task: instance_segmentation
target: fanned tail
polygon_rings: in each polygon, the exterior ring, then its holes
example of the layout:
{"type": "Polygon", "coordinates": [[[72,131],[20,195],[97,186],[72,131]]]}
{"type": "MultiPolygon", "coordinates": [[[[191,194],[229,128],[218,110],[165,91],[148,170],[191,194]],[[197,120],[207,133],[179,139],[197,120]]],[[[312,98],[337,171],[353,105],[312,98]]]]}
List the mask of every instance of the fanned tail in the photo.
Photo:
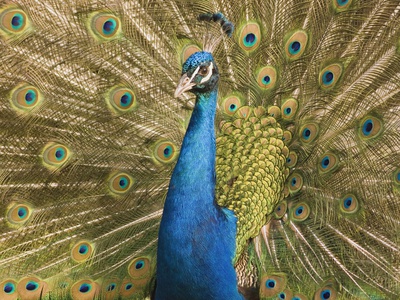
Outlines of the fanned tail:
{"type": "Polygon", "coordinates": [[[155,258],[158,228],[169,180],[195,100],[186,94],[176,100],[173,95],[182,64],[190,54],[208,45],[208,36],[220,34],[220,26],[197,21],[198,14],[221,11],[235,26],[232,39],[223,38],[219,45],[213,45],[213,55],[220,71],[217,153],[217,202],[234,210],[239,220],[236,263],[240,285],[259,288],[260,298],[297,299],[397,299],[400,294],[400,164],[400,6],[397,0],[235,1],[90,1],[21,0],[0,2],[0,191],[2,199],[0,237],[0,299],[35,299],[47,294],[53,299],[144,298],[154,286],[155,258]]]}

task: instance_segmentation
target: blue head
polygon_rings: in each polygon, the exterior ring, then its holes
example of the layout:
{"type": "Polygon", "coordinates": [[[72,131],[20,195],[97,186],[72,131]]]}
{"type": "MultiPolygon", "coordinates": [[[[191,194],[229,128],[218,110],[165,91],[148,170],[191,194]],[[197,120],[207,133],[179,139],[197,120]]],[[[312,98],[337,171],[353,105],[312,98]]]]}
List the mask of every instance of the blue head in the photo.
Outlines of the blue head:
{"type": "Polygon", "coordinates": [[[211,53],[202,51],[203,52],[197,52],[191,55],[186,61],[183,65],[182,70],[182,76],[176,89],[175,93],[175,97],[177,97],[181,94],[186,91],[190,91],[197,95],[207,93],[215,89],[216,89],[219,76],[218,69],[211,53]]]}

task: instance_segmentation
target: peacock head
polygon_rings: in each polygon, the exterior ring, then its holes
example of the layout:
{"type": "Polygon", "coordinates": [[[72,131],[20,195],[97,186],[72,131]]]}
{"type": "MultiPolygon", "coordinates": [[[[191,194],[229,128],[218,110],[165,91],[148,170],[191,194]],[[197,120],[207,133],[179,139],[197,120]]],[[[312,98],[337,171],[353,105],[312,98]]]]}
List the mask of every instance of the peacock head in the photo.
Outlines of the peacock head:
{"type": "Polygon", "coordinates": [[[196,95],[209,92],[216,88],[219,77],[218,69],[211,53],[203,51],[192,54],[183,65],[182,70],[182,76],[175,91],[175,97],[177,97],[183,93],[183,92],[190,91],[196,95]]]}

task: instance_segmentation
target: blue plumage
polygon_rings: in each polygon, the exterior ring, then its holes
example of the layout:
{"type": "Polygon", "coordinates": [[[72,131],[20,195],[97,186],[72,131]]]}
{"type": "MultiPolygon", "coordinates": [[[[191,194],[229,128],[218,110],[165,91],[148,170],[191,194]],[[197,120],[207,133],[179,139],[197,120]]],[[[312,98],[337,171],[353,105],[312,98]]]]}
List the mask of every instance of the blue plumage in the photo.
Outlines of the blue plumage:
{"type": "Polygon", "coordinates": [[[215,202],[215,159],[216,149],[215,142],[214,121],[216,108],[218,72],[212,57],[210,53],[200,52],[192,55],[185,64],[183,68],[184,76],[193,77],[191,81],[197,84],[191,87],[197,97],[195,107],[183,143],[180,155],[172,176],[166,200],[158,238],[157,279],[156,299],[243,299],[237,289],[236,274],[233,265],[233,260],[235,252],[236,219],[230,210],[220,208],[215,202]],[[208,66],[207,72],[203,75],[199,74],[202,66],[208,66]]]}
{"type": "Polygon", "coordinates": [[[347,300],[400,298],[400,164],[400,8],[398,0],[309,0],[187,1],[11,0],[0,3],[0,196],[0,299],[107,300],[180,299],[223,300],[312,299],[347,300]],[[172,97],[178,75],[182,75],[175,96],[190,90],[196,97],[172,97]]]}

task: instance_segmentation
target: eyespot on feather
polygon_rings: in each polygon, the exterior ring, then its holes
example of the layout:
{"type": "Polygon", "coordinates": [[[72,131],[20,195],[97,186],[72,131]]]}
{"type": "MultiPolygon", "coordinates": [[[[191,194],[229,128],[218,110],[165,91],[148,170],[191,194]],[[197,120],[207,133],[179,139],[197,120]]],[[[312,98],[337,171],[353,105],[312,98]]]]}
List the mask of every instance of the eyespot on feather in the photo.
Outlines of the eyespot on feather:
{"type": "Polygon", "coordinates": [[[295,116],[297,112],[298,108],[298,102],[297,100],[293,98],[288,98],[283,104],[281,108],[281,111],[282,119],[287,120],[292,120],[295,116]]]}
{"type": "Polygon", "coordinates": [[[185,46],[184,46],[182,50],[181,55],[180,61],[181,65],[193,54],[201,51],[200,47],[194,44],[189,44],[185,46]]]}
{"type": "Polygon", "coordinates": [[[286,130],[283,133],[282,141],[283,140],[285,144],[286,145],[287,145],[291,142],[292,138],[292,133],[290,131],[286,130]]]}
{"type": "Polygon", "coordinates": [[[295,60],[301,57],[305,51],[307,47],[308,39],[308,35],[305,31],[301,30],[297,30],[288,38],[285,44],[285,51],[287,58],[291,60],[295,60]]]}
{"type": "Polygon", "coordinates": [[[119,37],[121,34],[121,22],[119,18],[114,15],[107,13],[97,12],[90,15],[88,22],[88,27],[89,31],[96,40],[101,41],[109,41],[119,37]]]}
{"type": "Polygon", "coordinates": [[[339,164],[339,160],[337,156],[333,153],[329,152],[321,156],[318,162],[318,168],[319,172],[323,174],[333,171],[337,168],[339,164]]]}
{"type": "Polygon", "coordinates": [[[277,295],[284,290],[287,282],[287,280],[285,276],[278,274],[272,274],[270,275],[266,275],[262,276],[260,283],[260,296],[265,297],[272,297],[277,295]]]}
{"type": "Polygon", "coordinates": [[[46,144],[42,151],[42,161],[44,166],[50,170],[55,170],[60,169],[66,165],[70,160],[72,156],[72,151],[66,146],[62,144],[53,142],[49,142],[51,143],[46,144]]]}
{"type": "Polygon", "coordinates": [[[338,63],[334,63],[334,64],[329,65],[323,69],[322,70],[319,74],[319,84],[323,90],[329,90],[331,89],[336,85],[340,78],[342,74],[343,69],[342,65],[338,63]]]}
{"type": "Polygon", "coordinates": [[[242,101],[236,96],[229,96],[222,100],[222,104],[223,112],[226,114],[231,116],[235,114],[235,113],[242,105],[242,101]]]}
{"type": "Polygon", "coordinates": [[[13,205],[8,209],[7,216],[7,221],[11,223],[11,225],[15,225],[20,226],[24,225],[30,218],[32,214],[33,209],[27,204],[22,203],[18,203],[13,205]]]}
{"type": "Polygon", "coordinates": [[[90,300],[94,299],[98,296],[100,289],[98,283],[88,279],[82,279],[84,280],[80,280],[73,284],[70,291],[71,295],[74,300],[90,300]]]}
{"type": "Polygon", "coordinates": [[[130,190],[133,185],[135,181],[132,176],[124,172],[116,172],[118,173],[114,173],[110,176],[109,183],[109,189],[112,193],[121,195],[126,193],[130,190]]]}
{"type": "Polygon", "coordinates": [[[300,140],[304,143],[310,143],[314,141],[318,135],[319,131],[319,128],[317,124],[311,123],[310,123],[303,125],[300,129],[299,136],[300,134],[300,140]]]}
{"type": "Polygon", "coordinates": [[[333,5],[334,9],[338,12],[346,10],[349,8],[352,2],[352,0],[333,0],[333,5]]]}
{"type": "Polygon", "coordinates": [[[337,296],[337,292],[333,287],[329,286],[324,286],[316,291],[314,295],[314,300],[335,300],[337,296]]]}
{"type": "Polygon", "coordinates": [[[142,291],[149,282],[151,278],[152,277],[148,277],[148,278],[139,279],[125,278],[122,282],[119,292],[120,296],[124,298],[129,298],[136,293],[142,291]]]}
{"type": "Polygon", "coordinates": [[[7,36],[19,35],[27,31],[31,25],[30,21],[26,13],[22,10],[13,6],[6,6],[5,8],[0,10],[0,32],[7,36]]]}
{"type": "Polygon", "coordinates": [[[177,148],[175,144],[169,141],[165,140],[161,140],[157,142],[156,142],[153,148],[153,156],[155,160],[155,162],[160,163],[166,164],[174,162],[177,158],[178,157],[178,153],[177,148]]]}
{"type": "Polygon", "coordinates": [[[257,23],[253,22],[249,22],[244,25],[243,25],[239,31],[238,39],[239,45],[246,53],[250,53],[258,48],[261,42],[261,32],[260,27],[257,23]]]}
{"type": "Polygon", "coordinates": [[[291,208],[290,212],[291,220],[295,222],[301,222],[305,220],[309,217],[310,211],[310,207],[305,202],[301,202],[291,208]]]}
{"type": "Polygon", "coordinates": [[[289,192],[292,194],[297,192],[300,191],[303,185],[303,178],[300,174],[296,172],[289,176],[288,180],[288,184],[289,192]]]}
{"type": "Polygon", "coordinates": [[[120,290],[120,296],[124,297],[128,297],[132,296],[135,292],[135,288],[134,284],[131,279],[125,278],[127,279],[124,279],[121,285],[120,290]]]}
{"type": "Polygon", "coordinates": [[[119,280],[116,278],[112,278],[114,279],[107,279],[103,281],[101,285],[102,287],[102,299],[109,300],[119,299],[118,298],[118,294],[120,289],[119,280]]]}
{"type": "Polygon", "coordinates": [[[106,94],[105,99],[106,103],[108,107],[111,112],[118,115],[132,111],[137,110],[138,104],[135,93],[134,91],[130,89],[125,87],[118,86],[113,88],[106,94]]]}
{"type": "Polygon", "coordinates": [[[91,256],[93,254],[94,248],[93,244],[87,241],[80,241],[74,245],[71,250],[71,256],[74,261],[78,263],[81,263],[87,261],[91,256]]]}
{"type": "Polygon", "coordinates": [[[12,90],[10,95],[11,107],[18,113],[23,114],[27,114],[31,112],[42,104],[43,100],[43,96],[41,92],[35,87],[31,85],[25,84],[21,84],[12,90]]]}
{"type": "Polygon", "coordinates": [[[19,295],[20,298],[26,300],[34,300],[45,297],[49,290],[48,284],[45,282],[36,277],[27,277],[20,280],[17,285],[17,291],[19,295]]]}
{"type": "Polygon", "coordinates": [[[364,140],[366,140],[378,137],[382,132],[383,130],[383,122],[379,119],[373,116],[365,116],[361,121],[359,127],[359,136],[364,140]]]}
{"type": "Polygon", "coordinates": [[[117,285],[115,284],[117,283],[112,282],[110,283],[106,286],[106,291],[108,292],[115,291],[117,285]]]}
{"type": "Polygon", "coordinates": [[[258,71],[257,76],[257,82],[259,87],[264,90],[269,90],[275,87],[277,79],[277,73],[275,68],[271,66],[265,66],[258,71]]]}
{"type": "Polygon", "coordinates": [[[137,257],[139,258],[135,258],[129,265],[128,268],[128,272],[131,277],[135,279],[143,278],[149,276],[151,272],[151,262],[149,258],[147,257],[137,257]]]}
{"type": "Polygon", "coordinates": [[[268,114],[276,119],[280,118],[281,109],[277,106],[270,106],[268,109],[268,114]]]}
{"type": "Polygon", "coordinates": [[[0,283],[0,299],[7,300],[17,300],[18,298],[17,287],[17,283],[15,280],[11,279],[6,279],[0,283]]]}
{"type": "Polygon", "coordinates": [[[277,219],[281,219],[285,214],[287,210],[287,202],[285,201],[281,201],[276,207],[274,211],[274,218],[277,219]]]}
{"type": "Polygon", "coordinates": [[[341,212],[348,215],[356,213],[360,208],[360,205],[358,199],[352,194],[347,194],[340,200],[339,205],[341,212]]]}
{"type": "Polygon", "coordinates": [[[286,160],[286,163],[287,167],[291,168],[295,166],[297,162],[298,158],[297,153],[292,151],[290,151],[288,156],[286,160]]]}
{"type": "Polygon", "coordinates": [[[279,293],[277,297],[277,299],[282,300],[291,300],[293,295],[293,294],[290,290],[286,289],[285,290],[279,293]]]}

